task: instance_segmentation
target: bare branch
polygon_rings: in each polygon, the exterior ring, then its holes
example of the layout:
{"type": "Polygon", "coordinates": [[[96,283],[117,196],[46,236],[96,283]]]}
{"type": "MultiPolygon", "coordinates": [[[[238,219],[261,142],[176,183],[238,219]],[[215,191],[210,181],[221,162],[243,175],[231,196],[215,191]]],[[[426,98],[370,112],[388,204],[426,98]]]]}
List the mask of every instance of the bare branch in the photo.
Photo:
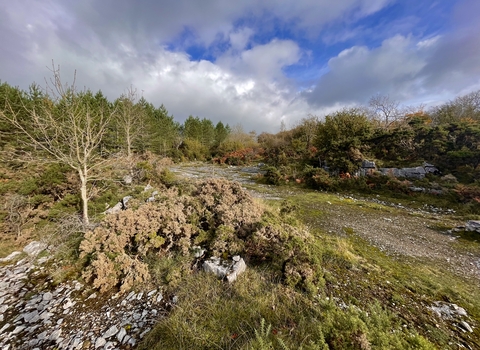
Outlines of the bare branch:
{"type": "Polygon", "coordinates": [[[15,108],[7,99],[5,109],[0,111],[0,118],[9,123],[20,133],[26,137],[26,145],[36,150],[42,150],[52,161],[68,165],[76,171],[81,181],[80,189],[83,205],[83,215],[84,223],[88,225],[88,207],[87,184],[90,180],[90,172],[106,163],[106,159],[102,158],[97,150],[106,132],[114,111],[106,111],[101,108],[91,108],[88,103],[88,96],[77,93],[75,88],[76,72],[73,84],[62,84],[59,67],[55,68],[53,61],[51,71],[53,75],[46,89],[49,95],[40,101],[35,101],[32,106],[28,105],[22,100],[20,108],[15,108]],[[29,119],[25,125],[20,118],[20,113],[27,115],[29,119]]]}

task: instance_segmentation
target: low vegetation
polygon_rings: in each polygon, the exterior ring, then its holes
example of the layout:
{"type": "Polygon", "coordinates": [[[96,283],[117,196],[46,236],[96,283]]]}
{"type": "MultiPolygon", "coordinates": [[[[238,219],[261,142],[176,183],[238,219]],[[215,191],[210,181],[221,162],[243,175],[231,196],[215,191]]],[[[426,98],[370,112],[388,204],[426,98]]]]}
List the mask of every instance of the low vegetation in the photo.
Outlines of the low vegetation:
{"type": "MultiPolygon", "coordinates": [[[[405,207],[417,209],[434,206],[444,215],[431,220],[440,233],[453,228],[454,222],[476,219],[480,213],[479,166],[479,133],[480,111],[466,99],[455,100],[428,112],[388,110],[388,115],[382,115],[382,104],[399,107],[380,97],[372,99],[370,109],[360,108],[337,111],[321,121],[313,116],[278,134],[248,134],[242,129],[191,116],[182,124],[175,122],[163,105],[157,109],[131,90],[112,103],[100,93],[77,92],[73,86],[57,96],[34,85],[27,93],[3,83],[0,87],[0,122],[2,161],[0,166],[1,224],[0,256],[4,257],[34,238],[47,242],[55,261],[49,263],[55,283],[77,278],[106,294],[150,287],[160,288],[169,301],[169,312],[138,346],[143,349],[428,349],[480,348],[480,285],[478,278],[442,269],[439,260],[409,256],[393,256],[373,244],[347,224],[335,232],[329,228],[333,222],[331,207],[344,215],[401,215],[385,203],[394,199],[405,207]],[[176,177],[168,167],[185,160],[211,160],[220,166],[265,163],[257,184],[249,183],[251,190],[266,191],[261,183],[275,184],[273,195],[287,200],[255,200],[239,183],[217,178],[189,181],[176,177]],[[363,159],[375,161],[378,166],[413,166],[431,161],[443,172],[420,179],[395,178],[372,172],[368,177],[356,174],[363,159]],[[228,259],[237,254],[245,258],[249,269],[230,285],[202,271],[202,261],[212,256],[228,259]],[[436,301],[455,304],[466,309],[473,332],[463,331],[455,321],[439,318],[430,308],[436,301]],[[72,145],[85,145],[88,154],[80,165],[71,163],[72,145]],[[355,193],[373,200],[340,200],[336,193],[355,193]],[[112,215],[106,212],[121,200],[122,209],[112,215]],[[79,129],[68,135],[71,120],[77,120],[79,129]],[[71,135],[71,146],[58,137],[71,135]],[[91,144],[89,134],[99,136],[91,144]],[[43,119],[48,127],[39,131],[43,119]]],[[[460,233],[454,249],[473,255],[480,253],[478,237],[460,233]]]]}

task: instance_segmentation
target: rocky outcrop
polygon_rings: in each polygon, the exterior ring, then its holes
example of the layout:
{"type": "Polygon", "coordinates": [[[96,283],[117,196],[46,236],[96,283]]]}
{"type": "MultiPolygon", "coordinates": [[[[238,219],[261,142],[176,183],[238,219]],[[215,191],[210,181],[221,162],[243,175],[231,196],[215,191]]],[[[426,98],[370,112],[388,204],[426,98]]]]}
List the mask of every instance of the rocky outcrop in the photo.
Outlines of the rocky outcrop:
{"type": "Polygon", "coordinates": [[[156,321],[166,313],[165,308],[168,304],[164,300],[162,293],[157,290],[125,294],[98,295],[95,291],[76,281],[54,285],[46,272],[45,264],[48,258],[44,257],[35,262],[26,258],[19,261],[15,264],[7,265],[0,268],[0,348],[5,350],[18,349],[132,349],[153,326],[156,321]]]}
{"type": "Polygon", "coordinates": [[[209,272],[214,274],[218,277],[222,279],[226,279],[230,283],[235,281],[239,275],[243,273],[246,269],[246,265],[244,260],[239,256],[234,256],[231,261],[223,260],[217,257],[213,257],[209,259],[204,262],[203,267],[204,271],[209,272]]]}
{"type": "Polygon", "coordinates": [[[465,332],[473,333],[473,329],[467,321],[465,320],[468,316],[466,310],[458,305],[439,301],[436,301],[432,307],[431,305],[431,310],[440,318],[445,321],[451,322],[455,326],[462,331],[465,332]]]}
{"type": "Polygon", "coordinates": [[[41,252],[47,248],[47,244],[41,242],[35,241],[33,241],[23,248],[23,252],[30,256],[31,257],[35,257],[41,252]]]}
{"type": "Polygon", "coordinates": [[[468,231],[472,232],[474,231],[478,233],[480,233],[480,221],[475,220],[471,220],[467,222],[465,226],[465,230],[468,231]]]}
{"type": "Polygon", "coordinates": [[[469,220],[463,225],[456,226],[456,227],[449,231],[449,233],[454,232],[460,232],[464,231],[471,232],[475,232],[480,234],[480,221],[478,220],[469,220]]]}

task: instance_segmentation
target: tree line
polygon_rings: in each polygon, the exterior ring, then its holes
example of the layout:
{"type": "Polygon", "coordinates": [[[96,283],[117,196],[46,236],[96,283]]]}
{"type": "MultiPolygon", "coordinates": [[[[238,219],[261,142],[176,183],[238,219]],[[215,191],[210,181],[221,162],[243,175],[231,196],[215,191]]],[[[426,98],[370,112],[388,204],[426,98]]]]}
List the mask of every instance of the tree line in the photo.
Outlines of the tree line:
{"type": "Polygon", "coordinates": [[[424,162],[433,163],[445,174],[452,174],[465,183],[474,183],[480,179],[480,91],[476,91],[425,111],[423,107],[401,109],[398,103],[385,96],[373,96],[368,106],[341,109],[322,118],[313,115],[303,119],[294,127],[275,134],[263,133],[257,138],[264,151],[266,162],[276,167],[281,167],[286,174],[294,175],[308,165],[317,168],[327,167],[332,172],[354,174],[360,167],[363,160],[372,160],[380,167],[406,167],[419,166],[424,162]]]}
{"type": "Polygon", "coordinates": [[[177,122],[163,105],[156,107],[138,94],[135,88],[131,87],[123,94],[112,102],[107,99],[100,90],[95,93],[88,89],[79,91],[75,84],[75,76],[72,83],[66,85],[62,80],[59,68],[52,66],[52,77],[43,88],[33,83],[26,92],[5,82],[0,84],[0,150],[3,164],[13,168],[25,162],[46,163],[58,163],[68,167],[78,175],[82,209],[83,222],[89,224],[88,210],[89,184],[100,176],[102,167],[115,157],[121,156],[131,160],[135,153],[149,152],[176,160],[203,160],[210,159],[215,155],[230,151],[239,135],[237,130],[233,132],[229,125],[218,122],[215,126],[210,119],[190,116],[182,123],[177,122]]]}
{"type": "Polygon", "coordinates": [[[480,90],[427,110],[422,107],[401,108],[399,103],[383,95],[372,96],[368,106],[342,109],[321,118],[311,115],[304,118],[288,131],[284,124],[277,134],[245,132],[241,125],[230,126],[221,122],[215,124],[209,119],[190,116],[182,123],[177,122],[164,105],[156,107],[131,87],[113,102],[108,100],[101,91],[78,90],[74,83],[66,84],[62,81],[59,68],[52,67],[52,77],[45,88],[33,83],[27,92],[6,83],[0,83],[0,147],[3,163],[13,168],[21,162],[56,162],[73,170],[78,176],[83,222],[89,224],[88,205],[89,184],[100,176],[104,165],[119,155],[130,161],[136,154],[149,152],[176,160],[212,160],[217,163],[238,164],[262,161],[276,168],[275,175],[278,179],[297,179],[325,168],[337,174],[345,173],[354,174],[359,168],[363,160],[373,160],[380,167],[402,167],[417,166],[425,162],[433,163],[445,174],[452,174],[462,183],[475,185],[480,179],[480,90]]]}

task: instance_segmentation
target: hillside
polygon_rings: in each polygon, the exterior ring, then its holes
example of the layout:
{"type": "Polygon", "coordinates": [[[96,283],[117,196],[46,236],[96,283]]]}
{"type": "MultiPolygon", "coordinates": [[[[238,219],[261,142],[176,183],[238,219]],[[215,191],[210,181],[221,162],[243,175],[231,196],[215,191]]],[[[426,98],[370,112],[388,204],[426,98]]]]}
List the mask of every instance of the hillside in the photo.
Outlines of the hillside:
{"type": "MultiPolygon", "coordinates": [[[[195,165],[169,165],[168,189],[160,191],[153,207],[169,201],[167,193],[184,183],[215,183],[212,177],[238,180],[265,210],[262,221],[265,228],[278,226],[279,234],[292,236],[276,250],[275,236],[237,236],[248,245],[243,248],[226,236],[221,244],[204,239],[205,256],[198,259],[194,250],[186,255],[171,247],[171,253],[143,258],[129,248],[129,252],[146,263],[151,277],[118,291],[116,286],[97,285],[101,293],[89,284],[83,271],[87,262],[66,247],[74,242],[43,241],[50,245],[36,258],[28,258],[24,253],[2,267],[3,298],[1,303],[5,309],[0,339],[3,347],[10,345],[20,348],[93,348],[97,346],[108,348],[209,349],[213,347],[265,349],[270,348],[338,349],[351,348],[479,348],[478,324],[480,319],[479,291],[480,287],[480,245],[475,234],[450,231],[463,222],[465,218],[438,208],[414,208],[405,203],[392,203],[382,199],[314,191],[295,186],[279,187],[257,183],[259,168],[225,167],[197,164],[195,165]],[[195,268],[214,251],[232,251],[222,257],[238,253],[247,260],[247,270],[231,285],[195,268]],[[291,261],[291,274],[286,274],[285,261],[291,261]],[[318,272],[309,269],[307,264],[318,264],[318,272]],[[289,253],[281,247],[286,245],[294,248],[289,253]],[[258,239],[268,239],[269,248],[258,239]]],[[[156,187],[146,194],[140,192],[131,199],[139,220],[146,205],[134,200],[150,197],[156,187]]],[[[256,215],[251,201],[243,215],[256,215]]],[[[120,273],[119,287],[126,282],[120,273]]]]}
{"type": "Polygon", "coordinates": [[[34,84],[27,93],[4,83],[0,87],[0,127],[1,137],[0,191],[4,200],[1,208],[0,275],[0,346],[7,349],[79,349],[83,348],[196,349],[435,349],[480,348],[480,290],[480,247],[477,226],[480,213],[479,126],[478,92],[467,95],[426,112],[421,110],[383,115],[378,110],[358,107],[337,111],[322,119],[310,116],[291,129],[272,134],[252,132],[192,116],[178,124],[163,105],[156,108],[132,90],[111,103],[100,91],[96,93],[61,84],[59,71],[53,69],[55,89],[43,90],[34,84]]]}

